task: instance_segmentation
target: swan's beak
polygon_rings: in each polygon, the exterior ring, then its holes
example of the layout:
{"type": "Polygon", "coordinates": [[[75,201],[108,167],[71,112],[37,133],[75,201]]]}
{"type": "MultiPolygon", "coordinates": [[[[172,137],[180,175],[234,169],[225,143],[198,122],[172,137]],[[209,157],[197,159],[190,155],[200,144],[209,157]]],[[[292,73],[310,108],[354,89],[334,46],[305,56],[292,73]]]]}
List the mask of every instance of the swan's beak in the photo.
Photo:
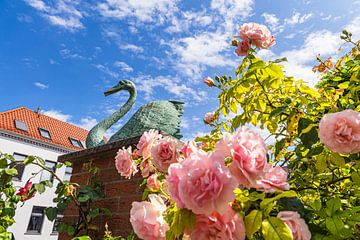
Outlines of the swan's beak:
{"type": "Polygon", "coordinates": [[[120,90],[118,86],[117,86],[115,87],[114,87],[104,92],[104,95],[107,96],[115,93],[119,91],[120,90]]]}

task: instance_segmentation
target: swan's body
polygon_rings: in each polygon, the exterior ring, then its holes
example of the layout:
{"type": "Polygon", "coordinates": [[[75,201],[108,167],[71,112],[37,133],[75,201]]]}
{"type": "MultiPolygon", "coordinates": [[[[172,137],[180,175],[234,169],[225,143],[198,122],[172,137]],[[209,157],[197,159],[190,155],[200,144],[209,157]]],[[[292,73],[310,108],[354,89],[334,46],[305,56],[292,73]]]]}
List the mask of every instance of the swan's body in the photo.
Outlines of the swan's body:
{"type": "MultiPolygon", "coordinates": [[[[180,118],[183,112],[183,103],[175,101],[155,101],[144,105],[134,114],[122,128],[112,136],[110,138],[108,142],[113,142],[124,139],[133,137],[140,136],[146,131],[152,129],[156,129],[160,131],[165,132],[177,138],[181,138],[180,131],[180,118]]],[[[117,92],[121,90],[126,90],[129,92],[130,96],[127,102],[118,110],[110,116],[99,123],[92,128],[89,133],[86,140],[86,147],[89,148],[104,144],[103,137],[105,132],[128,112],[134,104],[137,93],[134,84],[130,81],[124,80],[126,81],[120,81],[118,85],[111,89],[105,92],[106,96],[117,92]]]]}

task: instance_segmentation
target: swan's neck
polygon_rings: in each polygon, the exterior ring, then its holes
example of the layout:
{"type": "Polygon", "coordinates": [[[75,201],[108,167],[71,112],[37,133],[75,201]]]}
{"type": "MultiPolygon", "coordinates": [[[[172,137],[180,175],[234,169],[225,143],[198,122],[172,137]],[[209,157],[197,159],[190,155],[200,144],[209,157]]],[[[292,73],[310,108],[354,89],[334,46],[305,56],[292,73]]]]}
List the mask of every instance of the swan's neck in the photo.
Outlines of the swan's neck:
{"type": "Polygon", "coordinates": [[[103,128],[105,131],[109,128],[125,115],[131,108],[135,102],[137,95],[136,89],[132,88],[129,90],[128,91],[130,95],[129,98],[125,104],[118,110],[116,111],[110,116],[108,118],[104,120],[103,128]]]}

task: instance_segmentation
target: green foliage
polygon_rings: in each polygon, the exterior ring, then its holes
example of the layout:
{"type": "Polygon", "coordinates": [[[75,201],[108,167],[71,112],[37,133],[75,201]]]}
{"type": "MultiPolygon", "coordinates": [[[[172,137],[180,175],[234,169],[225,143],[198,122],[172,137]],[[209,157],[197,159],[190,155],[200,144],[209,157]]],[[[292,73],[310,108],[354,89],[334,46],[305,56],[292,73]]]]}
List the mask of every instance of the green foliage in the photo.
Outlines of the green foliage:
{"type": "Polygon", "coordinates": [[[165,217],[166,222],[169,224],[170,228],[166,233],[166,239],[172,240],[173,239],[181,239],[182,234],[183,234],[185,229],[189,230],[193,228],[195,223],[195,215],[189,210],[185,208],[179,209],[179,207],[178,209],[174,203],[172,206],[167,208],[167,211],[165,217]]]}
{"type": "Polygon", "coordinates": [[[237,68],[235,77],[225,76],[215,76],[215,85],[221,91],[219,95],[219,107],[216,111],[217,121],[213,122],[212,134],[195,140],[209,144],[210,149],[214,148],[214,144],[221,136],[222,131],[233,132],[241,126],[251,125],[265,129],[269,132],[269,138],[275,139],[274,144],[269,147],[269,161],[278,166],[286,167],[289,171],[288,181],[292,191],[286,191],[281,193],[258,195],[260,193],[239,189],[235,191],[236,199],[232,207],[244,215],[248,238],[261,239],[261,235],[266,239],[291,239],[283,223],[274,217],[278,211],[286,210],[297,211],[306,220],[315,239],[354,239],[358,236],[360,223],[359,218],[360,176],[360,154],[344,155],[331,152],[318,140],[318,127],[320,120],[325,114],[350,109],[360,112],[360,42],[353,42],[351,33],[344,31],[341,37],[345,42],[352,45],[351,50],[337,60],[329,58],[324,61],[318,56],[319,64],[312,69],[319,72],[320,80],[315,89],[310,87],[301,79],[297,80],[292,77],[286,75],[281,64],[287,59],[279,59],[267,62],[257,57],[253,51],[246,56],[237,68]],[[262,222],[261,227],[259,223],[260,218],[262,222]]]}

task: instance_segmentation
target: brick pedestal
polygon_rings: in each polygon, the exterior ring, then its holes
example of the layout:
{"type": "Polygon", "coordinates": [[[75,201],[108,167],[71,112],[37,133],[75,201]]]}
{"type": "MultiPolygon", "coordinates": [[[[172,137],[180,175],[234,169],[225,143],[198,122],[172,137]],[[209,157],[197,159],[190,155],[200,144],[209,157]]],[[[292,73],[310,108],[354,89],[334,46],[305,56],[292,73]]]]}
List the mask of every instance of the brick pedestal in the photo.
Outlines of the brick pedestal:
{"type": "MultiPolygon", "coordinates": [[[[135,146],[139,140],[139,137],[132,138],[77,152],[58,157],[60,162],[70,161],[73,165],[73,173],[70,181],[75,182],[81,185],[87,184],[90,174],[83,171],[83,165],[91,162],[92,165],[98,167],[100,171],[98,177],[99,180],[103,182],[104,186],[105,197],[94,204],[98,207],[108,208],[111,212],[113,216],[109,217],[103,215],[98,216],[93,223],[100,228],[98,232],[93,234],[94,239],[99,239],[103,236],[105,223],[107,223],[114,236],[123,235],[121,236],[126,236],[132,231],[131,226],[129,221],[131,204],[134,201],[141,201],[142,190],[139,188],[142,178],[138,176],[128,180],[120,176],[115,169],[114,159],[119,148],[131,146],[135,146]]],[[[76,221],[78,214],[77,208],[73,205],[70,205],[64,213],[64,221],[67,222],[76,221]]],[[[64,240],[71,239],[64,234],[59,234],[59,240],[64,240]]]]}

